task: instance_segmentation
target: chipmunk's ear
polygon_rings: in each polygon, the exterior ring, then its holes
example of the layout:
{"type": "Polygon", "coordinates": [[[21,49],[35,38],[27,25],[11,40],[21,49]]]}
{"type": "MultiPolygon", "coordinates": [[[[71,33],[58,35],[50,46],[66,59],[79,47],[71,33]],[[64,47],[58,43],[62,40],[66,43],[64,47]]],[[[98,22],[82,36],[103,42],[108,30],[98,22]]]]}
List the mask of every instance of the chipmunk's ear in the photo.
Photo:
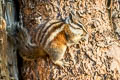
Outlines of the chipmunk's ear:
{"type": "Polygon", "coordinates": [[[6,22],[4,18],[2,17],[0,17],[0,30],[6,30],[6,22]]]}

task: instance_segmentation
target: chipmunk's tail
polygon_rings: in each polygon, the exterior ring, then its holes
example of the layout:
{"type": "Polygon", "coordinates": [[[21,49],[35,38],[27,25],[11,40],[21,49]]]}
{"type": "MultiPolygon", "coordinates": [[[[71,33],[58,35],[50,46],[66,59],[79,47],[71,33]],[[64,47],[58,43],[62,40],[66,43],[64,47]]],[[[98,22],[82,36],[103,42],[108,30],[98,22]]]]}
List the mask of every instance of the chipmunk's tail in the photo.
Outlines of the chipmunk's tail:
{"type": "Polygon", "coordinates": [[[17,45],[20,46],[29,46],[34,47],[37,46],[33,43],[31,43],[31,38],[29,34],[27,29],[24,27],[20,25],[19,25],[17,26],[16,26],[14,35],[13,35],[15,39],[17,45]]]}

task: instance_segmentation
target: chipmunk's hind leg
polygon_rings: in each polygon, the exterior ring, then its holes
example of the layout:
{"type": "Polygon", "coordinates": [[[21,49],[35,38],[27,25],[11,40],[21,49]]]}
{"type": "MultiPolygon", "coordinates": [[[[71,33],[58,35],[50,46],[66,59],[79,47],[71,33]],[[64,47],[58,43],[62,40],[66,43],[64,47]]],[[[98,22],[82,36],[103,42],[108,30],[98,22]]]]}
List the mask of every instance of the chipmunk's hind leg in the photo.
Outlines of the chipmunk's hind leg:
{"type": "Polygon", "coordinates": [[[66,66],[68,66],[68,63],[63,61],[62,60],[62,59],[64,56],[67,46],[65,45],[59,45],[56,43],[52,43],[50,49],[49,48],[49,53],[48,53],[53,63],[61,67],[66,66]]]}

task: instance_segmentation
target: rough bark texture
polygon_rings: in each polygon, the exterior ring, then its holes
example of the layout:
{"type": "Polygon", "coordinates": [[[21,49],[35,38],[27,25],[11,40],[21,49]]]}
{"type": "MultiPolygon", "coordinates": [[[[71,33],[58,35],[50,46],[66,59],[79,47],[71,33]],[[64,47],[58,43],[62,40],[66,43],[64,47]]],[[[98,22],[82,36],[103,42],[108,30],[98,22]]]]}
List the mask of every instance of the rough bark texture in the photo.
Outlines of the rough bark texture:
{"type": "Polygon", "coordinates": [[[0,30],[0,80],[9,80],[9,74],[7,62],[6,48],[7,42],[6,31],[4,30],[0,30]]]}
{"type": "MultiPolygon", "coordinates": [[[[7,41],[5,28],[3,27],[7,27],[3,25],[2,11],[2,4],[0,0],[0,79],[3,80],[9,80],[9,75],[8,70],[7,66],[8,68],[7,63],[6,49],[7,41]]],[[[5,22],[5,21],[4,20],[4,22],[5,22]]]]}
{"type": "Polygon", "coordinates": [[[76,12],[78,12],[80,16],[80,20],[85,26],[88,32],[89,38],[87,43],[80,41],[80,43],[69,47],[64,58],[64,60],[70,63],[70,66],[63,69],[60,68],[53,64],[48,57],[44,59],[40,58],[35,61],[27,62],[28,61],[23,61],[23,65],[21,67],[21,73],[23,80],[119,80],[120,78],[120,45],[119,41],[120,37],[120,15],[117,13],[120,13],[120,6],[119,1],[115,0],[65,0],[20,0],[20,6],[21,12],[23,16],[23,24],[29,31],[30,35],[32,35],[33,34],[31,29],[35,27],[39,24],[41,23],[48,18],[50,18],[59,19],[60,17],[65,18],[65,16],[68,16],[69,12],[72,11],[77,14],[76,12]],[[76,61],[76,65],[72,63],[71,58],[68,53],[72,53],[75,57],[76,61]],[[37,22],[40,18],[41,16],[41,20],[38,21],[40,22],[37,22]]]}
{"type": "MultiPolygon", "coordinates": [[[[34,28],[49,18],[50,19],[60,19],[62,16],[63,20],[71,11],[77,15],[78,13],[80,18],[81,23],[83,23],[88,32],[89,37],[88,42],[86,42],[80,41],[79,44],[73,45],[67,49],[64,59],[64,60],[70,63],[70,66],[66,67],[62,69],[52,63],[49,57],[44,58],[40,58],[34,61],[23,61],[19,58],[19,65],[21,76],[20,80],[119,80],[120,78],[120,40],[119,42],[120,36],[120,4],[119,0],[66,0],[19,0],[20,2],[20,8],[24,27],[28,29],[30,35],[33,35],[32,28],[34,28]],[[72,59],[68,53],[73,53],[71,54],[75,55],[76,64],[73,64],[72,59]]],[[[12,41],[10,40],[7,41],[6,30],[0,30],[0,80],[8,80],[13,79],[18,80],[17,62],[15,46],[14,46],[12,41]]],[[[4,11],[2,13],[0,12],[0,17],[3,16],[5,19],[7,23],[7,29],[8,33],[10,32],[15,33],[12,30],[16,23],[15,22],[15,17],[14,8],[15,6],[11,0],[8,2],[1,0],[0,1],[0,11],[4,11]],[[5,7],[1,6],[1,1],[5,3],[5,7]]]]}
{"type": "Polygon", "coordinates": [[[15,20],[15,16],[16,16],[14,12],[15,12],[15,6],[13,1],[12,0],[10,1],[4,0],[0,0],[0,80],[18,80],[18,74],[17,61],[16,52],[15,48],[16,49],[13,43],[15,42],[11,40],[9,36],[11,35],[9,34],[15,33],[11,30],[16,26],[14,25],[16,21],[15,20]],[[4,23],[3,25],[3,20],[3,18],[5,22],[4,23]],[[5,27],[4,25],[5,23],[6,25],[5,27]]]}

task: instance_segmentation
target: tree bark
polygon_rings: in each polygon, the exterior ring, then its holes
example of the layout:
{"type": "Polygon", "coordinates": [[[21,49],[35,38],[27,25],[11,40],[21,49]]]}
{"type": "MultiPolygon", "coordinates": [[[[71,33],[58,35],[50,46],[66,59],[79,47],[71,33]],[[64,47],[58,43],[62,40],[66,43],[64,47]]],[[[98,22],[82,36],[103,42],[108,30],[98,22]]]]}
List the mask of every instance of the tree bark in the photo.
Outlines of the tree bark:
{"type": "MultiPolygon", "coordinates": [[[[37,26],[38,24],[36,19],[38,19],[42,14],[42,19],[43,21],[45,17],[57,19],[59,14],[64,18],[68,15],[70,10],[74,12],[79,12],[80,16],[80,20],[85,26],[88,32],[89,38],[87,43],[80,41],[80,43],[72,46],[67,49],[64,59],[70,63],[70,66],[63,69],[60,68],[53,64],[49,58],[48,57],[44,59],[40,58],[35,61],[30,62],[28,61],[23,61],[23,66],[21,66],[21,74],[23,78],[23,80],[119,80],[120,78],[120,58],[119,60],[120,54],[119,56],[120,48],[119,40],[120,39],[116,38],[115,26],[113,25],[120,23],[120,21],[116,22],[115,19],[113,21],[114,16],[114,12],[117,11],[116,16],[120,10],[120,6],[119,1],[115,0],[75,0],[69,1],[61,0],[35,0],[37,1],[29,0],[20,0],[20,7],[23,18],[24,27],[31,31],[31,29],[37,26]],[[74,65],[72,61],[71,62],[71,57],[67,53],[71,53],[74,55],[77,62],[74,65]],[[44,12],[47,6],[48,11],[44,12]]],[[[118,30],[117,35],[119,35],[120,31],[119,32],[118,30]]],[[[117,20],[120,20],[118,17],[117,20]]],[[[32,35],[32,31],[30,34],[32,35]]]]}
{"type": "Polygon", "coordinates": [[[7,48],[6,44],[7,46],[7,42],[6,31],[4,30],[0,30],[0,79],[3,80],[9,80],[9,76],[10,78],[9,73],[7,63],[6,48],[7,48]]]}
{"type": "Polygon", "coordinates": [[[10,36],[11,33],[15,33],[11,30],[16,26],[14,24],[16,23],[15,19],[15,15],[16,16],[14,12],[15,12],[15,8],[14,3],[12,0],[8,1],[4,0],[0,0],[0,80],[18,80],[18,73],[17,62],[16,49],[13,43],[15,41],[11,41],[10,38],[9,36],[8,38],[8,34],[10,36]]]}
{"type": "MultiPolygon", "coordinates": [[[[53,64],[49,57],[44,58],[40,58],[34,61],[27,61],[23,60],[20,58],[18,58],[18,63],[20,70],[19,72],[21,76],[20,80],[119,80],[120,78],[120,40],[119,42],[120,36],[120,4],[119,0],[66,0],[19,0],[20,12],[22,15],[23,26],[27,29],[29,30],[29,34],[31,35],[33,34],[32,29],[39,25],[41,23],[48,18],[59,19],[60,17],[65,18],[69,13],[71,11],[77,15],[77,11],[78,13],[80,18],[80,22],[84,25],[88,32],[89,37],[88,38],[88,42],[80,41],[79,44],[73,45],[69,47],[68,48],[65,55],[63,60],[64,60],[70,63],[69,67],[64,67],[63,69],[53,64]],[[72,63],[72,59],[68,53],[69,53],[73,54],[76,61],[76,64],[72,63]],[[43,19],[39,20],[41,16],[42,18],[43,19]]],[[[0,30],[0,41],[3,43],[0,43],[0,71],[0,79],[6,80],[10,80],[10,75],[12,75],[13,79],[19,80],[18,79],[18,75],[16,52],[15,47],[12,43],[11,41],[7,42],[6,34],[6,30],[2,30],[1,32],[0,30]],[[6,53],[6,50],[8,46],[8,50],[6,53]],[[11,65],[6,65],[6,64],[10,64],[11,65]]],[[[7,19],[6,19],[8,23],[10,21],[14,22],[14,20],[12,21],[11,18],[7,19]]],[[[7,8],[9,13],[9,11],[10,6],[9,8],[7,8]]],[[[1,6],[0,9],[2,9],[1,6]]],[[[12,32],[11,29],[10,32],[12,32]]],[[[15,23],[10,23],[13,24],[15,23]]]]}

